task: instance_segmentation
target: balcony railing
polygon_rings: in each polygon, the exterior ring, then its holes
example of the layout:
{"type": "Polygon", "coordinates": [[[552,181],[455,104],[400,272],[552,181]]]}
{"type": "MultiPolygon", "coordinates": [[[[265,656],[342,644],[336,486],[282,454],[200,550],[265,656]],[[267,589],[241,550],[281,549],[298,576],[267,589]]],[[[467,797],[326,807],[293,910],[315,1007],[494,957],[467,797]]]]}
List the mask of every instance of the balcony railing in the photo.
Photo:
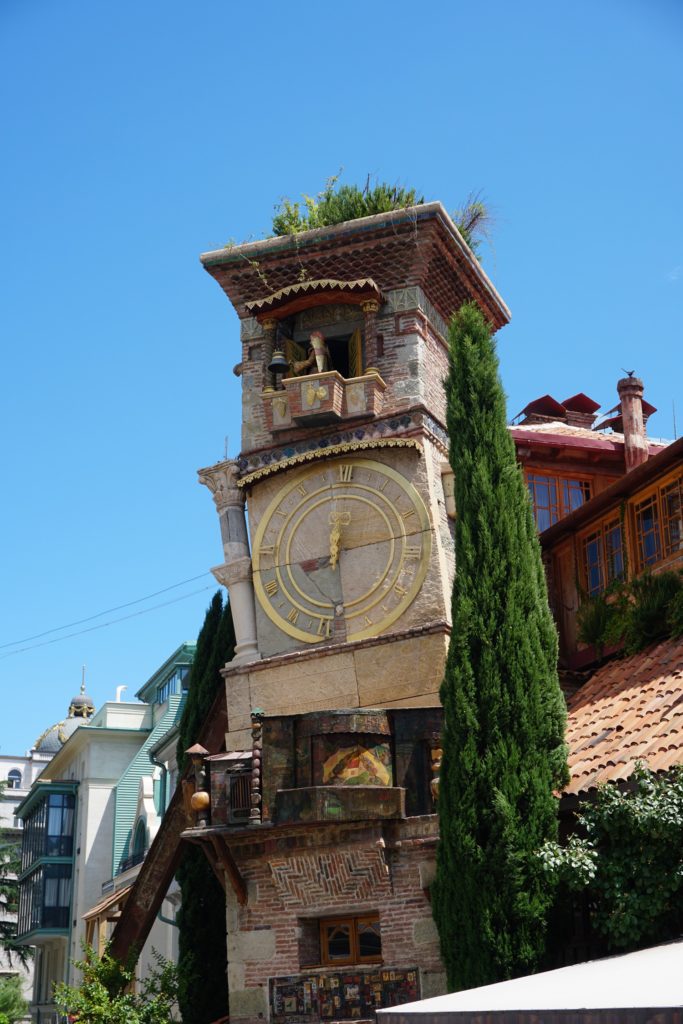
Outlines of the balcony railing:
{"type": "Polygon", "coordinates": [[[122,873],[139,864],[144,860],[147,851],[139,851],[134,853],[120,862],[119,873],[122,873]]]}
{"type": "Polygon", "coordinates": [[[377,416],[381,412],[386,384],[377,372],[366,373],[362,376],[346,379],[335,370],[282,380],[282,389],[262,394],[268,428],[273,432],[281,431],[311,424],[324,424],[344,420],[377,416]]]}

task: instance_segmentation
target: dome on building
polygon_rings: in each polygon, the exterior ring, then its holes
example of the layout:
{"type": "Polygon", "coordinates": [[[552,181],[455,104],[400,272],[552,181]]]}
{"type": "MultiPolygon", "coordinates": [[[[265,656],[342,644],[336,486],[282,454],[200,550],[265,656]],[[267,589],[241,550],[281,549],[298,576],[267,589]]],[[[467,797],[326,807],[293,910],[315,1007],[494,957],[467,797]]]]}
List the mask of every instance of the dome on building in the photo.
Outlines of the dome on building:
{"type": "Polygon", "coordinates": [[[33,749],[37,752],[47,754],[56,754],[77,728],[88,723],[96,710],[93,701],[85,692],[85,684],[83,680],[79,693],[70,700],[67,718],[48,728],[37,739],[33,749]]]}

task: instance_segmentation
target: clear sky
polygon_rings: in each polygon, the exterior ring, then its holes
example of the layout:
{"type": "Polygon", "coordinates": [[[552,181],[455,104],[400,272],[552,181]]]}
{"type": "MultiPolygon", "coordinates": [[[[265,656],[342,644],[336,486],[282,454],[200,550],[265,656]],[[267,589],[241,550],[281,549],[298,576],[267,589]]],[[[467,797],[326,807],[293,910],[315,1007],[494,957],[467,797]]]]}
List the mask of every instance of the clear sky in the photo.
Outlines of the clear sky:
{"type": "Polygon", "coordinates": [[[198,263],[199,252],[267,234],[274,205],[281,196],[315,192],[342,166],[344,182],[364,182],[367,174],[416,188],[453,210],[471,190],[481,190],[496,215],[493,250],[484,251],[484,266],[512,311],[513,321],[498,337],[502,373],[512,417],[530,400],[548,392],[560,400],[582,390],[609,409],[624,366],[645,378],[646,396],[660,411],[650,421],[651,434],[673,437],[673,402],[682,433],[681,354],[683,338],[683,6],[679,0],[506,0],[342,3],[155,0],[0,0],[1,189],[0,250],[2,369],[1,482],[0,752],[21,752],[65,712],[87,664],[87,689],[99,705],[125,683],[131,696],[182,640],[195,638],[215,585],[207,570],[222,560],[217,519],[209,493],[196,482],[196,469],[239,449],[238,321],[225,296],[198,263]],[[23,644],[16,642],[181,584],[154,598],[23,644]],[[147,613],[54,643],[48,641],[147,609],[147,613]]]}

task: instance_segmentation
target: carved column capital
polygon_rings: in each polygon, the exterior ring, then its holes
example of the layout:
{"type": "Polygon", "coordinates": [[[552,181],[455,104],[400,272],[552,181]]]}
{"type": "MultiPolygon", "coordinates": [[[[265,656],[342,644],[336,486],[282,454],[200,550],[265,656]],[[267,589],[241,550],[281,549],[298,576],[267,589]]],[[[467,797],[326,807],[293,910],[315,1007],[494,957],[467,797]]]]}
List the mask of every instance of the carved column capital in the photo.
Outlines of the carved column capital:
{"type": "Polygon", "coordinates": [[[252,566],[250,557],[246,556],[241,558],[235,559],[228,563],[224,563],[211,569],[212,574],[221,585],[229,588],[237,583],[252,581],[252,566]]]}
{"type": "Polygon", "coordinates": [[[268,317],[261,321],[261,326],[264,332],[269,333],[274,332],[277,325],[277,320],[273,317],[268,317]]]}
{"type": "Polygon", "coordinates": [[[239,477],[239,469],[235,460],[227,460],[198,471],[198,478],[200,483],[208,487],[211,492],[217,509],[219,513],[229,507],[242,507],[245,501],[245,497],[237,486],[237,481],[239,477]]]}
{"type": "Polygon", "coordinates": [[[376,314],[380,308],[380,303],[376,300],[372,299],[370,300],[366,300],[361,303],[361,310],[366,314],[376,314]]]}

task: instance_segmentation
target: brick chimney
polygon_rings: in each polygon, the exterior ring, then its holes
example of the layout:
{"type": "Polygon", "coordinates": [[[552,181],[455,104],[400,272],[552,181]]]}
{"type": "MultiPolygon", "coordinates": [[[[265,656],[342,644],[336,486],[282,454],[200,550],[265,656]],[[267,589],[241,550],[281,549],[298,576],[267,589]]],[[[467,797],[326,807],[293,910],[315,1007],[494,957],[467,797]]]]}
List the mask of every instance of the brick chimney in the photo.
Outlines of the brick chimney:
{"type": "Polygon", "coordinates": [[[648,457],[648,443],[646,438],[643,411],[643,382],[638,378],[629,376],[618,381],[617,388],[620,397],[622,426],[624,437],[624,449],[625,463],[627,472],[644,462],[648,457]]]}

